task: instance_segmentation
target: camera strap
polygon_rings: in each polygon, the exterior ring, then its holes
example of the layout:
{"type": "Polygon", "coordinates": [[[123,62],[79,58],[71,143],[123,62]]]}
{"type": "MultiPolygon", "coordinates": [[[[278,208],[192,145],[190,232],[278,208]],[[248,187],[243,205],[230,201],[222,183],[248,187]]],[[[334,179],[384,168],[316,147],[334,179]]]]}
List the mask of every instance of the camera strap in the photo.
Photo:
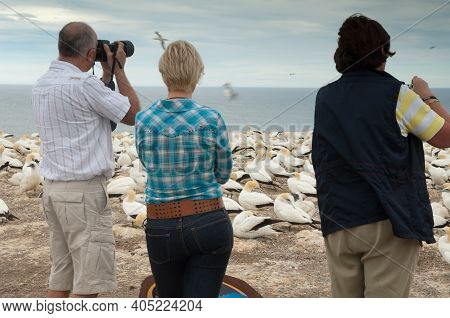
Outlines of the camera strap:
{"type": "Polygon", "coordinates": [[[113,81],[114,74],[116,63],[117,63],[122,70],[123,67],[117,59],[116,57],[117,49],[118,48],[116,48],[113,53],[113,63],[111,73],[111,80],[109,84],[107,86],[111,88],[113,90],[115,90],[115,85],[113,81]]]}

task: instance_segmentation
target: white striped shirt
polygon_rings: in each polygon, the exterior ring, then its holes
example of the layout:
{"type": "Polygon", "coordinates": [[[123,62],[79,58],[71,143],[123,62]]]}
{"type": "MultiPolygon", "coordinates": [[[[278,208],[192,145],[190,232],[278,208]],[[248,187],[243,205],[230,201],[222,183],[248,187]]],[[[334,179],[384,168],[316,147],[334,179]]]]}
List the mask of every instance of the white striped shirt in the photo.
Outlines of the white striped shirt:
{"type": "Polygon", "coordinates": [[[37,128],[40,135],[43,158],[40,168],[41,173],[46,179],[59,181],[88,180],[102,175],[108,178],[113,177],[114,167],[114,156],[112,148],[112,144],[110,120],[117,123],[123,119],[131,106],[128,98],[107,88],[98,78],[91,74],[83,72],[71,63],[55,60],[51,64],[47,73],[38,80],[33,89],[32,102],[37,128]]]}

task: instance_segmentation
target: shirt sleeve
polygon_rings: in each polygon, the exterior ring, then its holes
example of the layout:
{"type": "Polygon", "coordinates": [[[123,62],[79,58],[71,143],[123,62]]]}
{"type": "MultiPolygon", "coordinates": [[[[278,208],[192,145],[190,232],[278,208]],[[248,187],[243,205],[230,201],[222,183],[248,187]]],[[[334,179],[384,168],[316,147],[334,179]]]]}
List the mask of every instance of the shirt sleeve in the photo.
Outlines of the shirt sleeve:
{"type": "Polygon", "coordinates": [[[226,183],[229,179],[231,174],[232,166],[232,155],[231,150],[229,144],[228,135],[225,123],[222,117],[219,114],[218,122],[218,126],[216,140],[215,168],[214,174],[216,179],[218,183],[222,184],[226,183]]]}
{"type": "Polygon", "coordinates": [[[413,91],[405,85],[402,85],[399,94],[396,110],[396,117],[402,134],[405,138],[410,133],[414,135],[423,141],[427,141],[434,137],[444,125],[445,120],[434,111],[413,91]]]}
{"type": "Polygon", "coordinates": [[[94,76],[90,76],[83,82],[82,90],[85,97],[92,110],[101,116],[110,120],[115,123],[119,123],[125,117],[131,106],[128,98],[117,92],[113,91],[105,86],[104,83],[94,76]]]}
{"type": "Polygon", "coordinates": [[[135,125],[135,144],[138,154],[140,161],[144,168],[146,168],[144,156],[143,145],[143,141],[144,139],[142,135],[142,122],[138,119],[137,118],[135,125]]]}

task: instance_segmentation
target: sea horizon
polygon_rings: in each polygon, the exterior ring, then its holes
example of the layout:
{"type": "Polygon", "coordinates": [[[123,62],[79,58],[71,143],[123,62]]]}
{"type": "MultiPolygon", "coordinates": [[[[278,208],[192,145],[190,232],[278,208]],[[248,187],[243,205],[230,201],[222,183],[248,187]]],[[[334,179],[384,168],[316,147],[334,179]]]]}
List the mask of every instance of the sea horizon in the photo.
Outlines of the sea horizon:
{"type": "MultiPolygon", "coordinates": [[[[292,87],[233,87],[238,97],[231,100],[224,96],[223,87],[211,87],[199,86],[194,93],[193,99],[200,104],[210,106],[220,111],[230,131],[244,131],[251,127],[263,130],[292,131],[309,131],[313,129],[315,99],[318,88],[292,87]]],[[[25,134],[29,134],[37,132],[34,122],[34,118],[31,103],[31,93],[33,85],[23,84],[0,84],[0,130],[19,136],[25,134]]],[[[141,109],[145,109],[157,99],[165,98],[167,93],[166,87],[158,86],[134,86],[141,101],[141,109]]],[[[434,93],[439,97],[448,110],[450,110],[450,88],[433,88],[434,93]]],[[[118,124],[117,132],[123,131],[134,132],[134,127],[118,124]]]]}

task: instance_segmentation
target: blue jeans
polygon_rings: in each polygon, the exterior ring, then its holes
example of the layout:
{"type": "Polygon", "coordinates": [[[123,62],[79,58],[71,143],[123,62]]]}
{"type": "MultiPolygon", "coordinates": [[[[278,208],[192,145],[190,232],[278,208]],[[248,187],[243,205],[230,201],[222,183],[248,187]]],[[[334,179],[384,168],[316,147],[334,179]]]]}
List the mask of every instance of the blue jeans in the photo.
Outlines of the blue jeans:
{"type": "Polygon", "coordinates": [[[180,218],[157,220],[152,219],[148,221],[146,228],[146,236],[148,253],[159,296],[165,298],[171,297],[182,298],[208,298],[218,297],[233,245],[233,230],[228,214],[223,208],[212,212],[180,218]]]}

